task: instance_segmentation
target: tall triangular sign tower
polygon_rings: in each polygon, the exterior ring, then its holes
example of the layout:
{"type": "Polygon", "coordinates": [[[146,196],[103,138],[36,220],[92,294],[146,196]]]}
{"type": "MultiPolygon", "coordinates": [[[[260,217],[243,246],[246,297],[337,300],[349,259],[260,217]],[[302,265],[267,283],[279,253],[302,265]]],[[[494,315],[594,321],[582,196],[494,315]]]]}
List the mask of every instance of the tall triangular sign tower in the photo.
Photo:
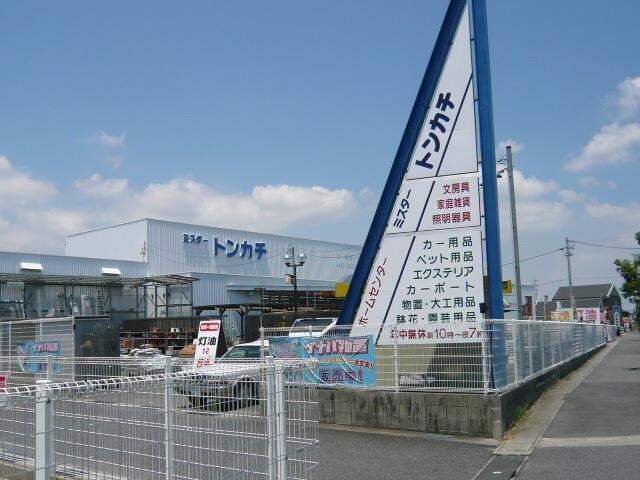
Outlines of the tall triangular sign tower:
{"type": "MultiPolygon", "coordinates": [[[[451,0],[358,263],[339,320],[339,324],[352,325],[352,334],[373,334],[377,344],[404,343],[456,343],[477,342],[484,333],[479,326],[483,318],[503,319],[503,307],[495,153],[485,0],[451,0]]],[[[491,347],[495,359],[505,344],[497,341],[491,347]]],[[[493,364],[493,374],[502,378],[501,366],[493,364]]]]}

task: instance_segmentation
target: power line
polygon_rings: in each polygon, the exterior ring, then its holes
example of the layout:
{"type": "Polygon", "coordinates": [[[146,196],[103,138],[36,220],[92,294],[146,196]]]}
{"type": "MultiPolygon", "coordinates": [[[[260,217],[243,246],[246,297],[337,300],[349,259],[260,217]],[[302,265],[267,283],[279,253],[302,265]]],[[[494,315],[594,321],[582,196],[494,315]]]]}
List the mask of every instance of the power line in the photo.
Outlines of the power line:
{"type": "MultiPolygon", "coordinates": [[[[577,276],[572,278],[577,279],[584,280],[589,279],[605,279],[622,278],[618,275],[613,275],[615,276],[577,276]]],[[[539,283],[538,282],[538,286],[540,286],[567,281],[567,278],[563,278],[561,279],[539,283]]]]}
{"type": "MultiPolygon", "coordinates": [[[[534,259],[564,250],[564,248],[558,248],[553,250],[526,258],[520,259],[520,262],[526,261],[534,259]]],[[[501,266],[507,266],[512,264],[515,262],[511,262],[505,263],[501,266]]]]}
{"type": "Polygon", "coordinates": [[[603,248],[615,249],[630,250],[640,250],[640,247],[630,247],[616,246],[593,243],[575,240],[570,240],[571,242],[587,246],[603,248]]]}

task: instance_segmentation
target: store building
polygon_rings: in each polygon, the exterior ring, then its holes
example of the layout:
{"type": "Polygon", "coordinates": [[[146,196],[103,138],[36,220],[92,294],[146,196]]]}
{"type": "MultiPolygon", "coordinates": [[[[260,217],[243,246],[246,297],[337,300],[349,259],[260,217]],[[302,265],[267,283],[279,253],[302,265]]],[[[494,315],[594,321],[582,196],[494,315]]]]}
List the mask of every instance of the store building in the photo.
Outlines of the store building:
{"type": "Polygon", "coordinates": [[[125,320],[190,316],[194,314],[222,315],[236,334],[244,329],[242,316],[266,312],[269,305],[278,304],[287,309],[294,287],[291,280],[292,270],[285,265],[283,258],[293,246],[296,258],[303,252],[304,264],[297,269],[297,300],[301,311],[315,309],[333,295],[335,284],[353,272],[361,247],[354,245],[149,219],[135,221],[74,234],[66,238],[64,256],[0,252],[0,317],[7,316],[32,318],[73,314],[108,314],[125,320]],[[261,306],[248,312],[246,305],[261,306]]]}

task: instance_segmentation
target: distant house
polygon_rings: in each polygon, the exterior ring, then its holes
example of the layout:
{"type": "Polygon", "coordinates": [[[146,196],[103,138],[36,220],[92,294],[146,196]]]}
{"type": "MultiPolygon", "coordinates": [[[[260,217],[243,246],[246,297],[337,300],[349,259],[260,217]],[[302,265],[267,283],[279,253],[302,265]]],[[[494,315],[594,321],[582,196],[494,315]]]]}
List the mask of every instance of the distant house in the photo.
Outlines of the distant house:
{"type": "MultiPolygon", "coordinates": [[[[605,309],[607,313],[607,318],[609,321],[613,320],[613,310],[614,306],[621,306],[622,302],[621,296],[614,283],[605,284],[583,285],[573,287],[573,293],[576,308],[590,308],[605,309]]],[[[569,287],[559,287],[551,301],[547,305],[547,312],[550,306],[554,310],[557,308],[571,308],[571,303],[569,293],[569,287]]]]}

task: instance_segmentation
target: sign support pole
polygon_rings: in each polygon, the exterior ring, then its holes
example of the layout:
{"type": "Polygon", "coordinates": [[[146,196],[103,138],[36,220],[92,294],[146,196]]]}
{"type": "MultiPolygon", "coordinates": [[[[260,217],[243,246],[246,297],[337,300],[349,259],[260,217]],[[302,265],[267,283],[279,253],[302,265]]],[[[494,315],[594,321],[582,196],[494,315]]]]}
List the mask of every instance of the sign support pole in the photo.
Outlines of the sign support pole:
{"type": "MultiPolygon", "coordinates": [[[[486,0],[472,0],[472,17],[477,100],[477,105],[480,140],[480,153],[483,183],[484,215],[488,285],[488,296],[487,301],[490,319],[504,319],[502,287],[502,275],[499,220],[494,127],[493,122],[491,81],[486,4],[486,0]]],[[[490,345],[492,359],[494,388],[499,388],[506,379],[506,357],[504,323],[494,322],[490,345]]]]}

